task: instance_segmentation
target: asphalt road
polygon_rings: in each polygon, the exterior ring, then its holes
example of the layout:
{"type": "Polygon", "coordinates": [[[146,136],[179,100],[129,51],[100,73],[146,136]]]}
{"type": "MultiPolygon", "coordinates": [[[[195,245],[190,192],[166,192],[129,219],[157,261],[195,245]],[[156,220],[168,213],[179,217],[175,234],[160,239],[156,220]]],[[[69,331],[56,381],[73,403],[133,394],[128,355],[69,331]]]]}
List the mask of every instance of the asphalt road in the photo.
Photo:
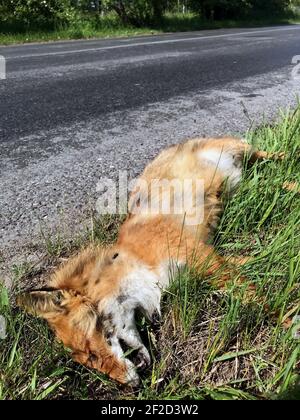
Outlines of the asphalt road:
{"type": "Polygon", "coordinates": [[[0,54],[7,60],[7,79],[0,81],[0,249],[2,253],[18,254],[18,249],[25,253],[24,245],[38,241],[42,229],[62,230],[75,232],[94,210],[97,197],[97,182],[103,177],[116,178],[119,170],[127,170],[132,177],[138,174],[149,159],[165,146],[197,135],[242,134],[253,122],[258,123],[264,118],[273,119],[279,108],[293,105],[300,90],[300,80],[292,78],[292,58],[300,53],[300,26],[208,31],[126,39],[79,41],[4,47],[0,47],[0,54]]]}

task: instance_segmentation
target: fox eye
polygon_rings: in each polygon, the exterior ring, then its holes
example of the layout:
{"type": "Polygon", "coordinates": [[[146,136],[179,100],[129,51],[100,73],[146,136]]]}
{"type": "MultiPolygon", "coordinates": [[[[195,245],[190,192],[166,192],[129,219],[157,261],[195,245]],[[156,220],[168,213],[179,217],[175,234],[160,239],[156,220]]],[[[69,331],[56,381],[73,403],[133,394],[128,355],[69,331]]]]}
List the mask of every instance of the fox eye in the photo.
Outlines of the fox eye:
{"type": "Polygon", "coordinates": [[[63,298],[62,294],[58,293],[60,294],[56,294],[54,300],[55,305],[60,305],[62,303],[63,299],[63,298]]]}
{"type": "Polygon", "coordinates": [[[97,355],[93,353],[90,353],[88,361],[91,363],[96,362],[98,359],[97,355]]]}
{"type": "Polygon", "coordinates": [[[114,254],[113,259],[114,260],[115,260],[119,257],[119,253],[115,253],[117,254],[114,254]]]}

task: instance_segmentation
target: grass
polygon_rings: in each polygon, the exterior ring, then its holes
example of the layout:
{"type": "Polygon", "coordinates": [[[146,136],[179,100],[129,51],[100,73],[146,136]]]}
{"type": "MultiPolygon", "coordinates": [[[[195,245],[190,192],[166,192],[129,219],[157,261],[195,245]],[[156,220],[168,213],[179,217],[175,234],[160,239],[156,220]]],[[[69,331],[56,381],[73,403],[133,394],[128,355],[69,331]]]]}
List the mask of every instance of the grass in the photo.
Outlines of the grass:
{"type": "MultiPolygon", "coordinates": [[[[44,322],[25,315],[15,308],[5,289],[0,291],[0,314],[7,320],[7,338],[0,341],[0,399],[171,399],[255,400],[276,399],[300,399],[300,346],[295,334],[299,324],[284,330],[281,323],[287,318],[299,314],[300,284],[300,196],[293,192],[284,191],[281,186],[287,181],[300,181],[300,106],[293,114],[281,115],[279,122],[273,126],[266,125],[248,134],[248,139],[259,148],[271,151],[286,152],[288,158],[282,162],[266,161],[246,170],[243,181],[236,195],[228,202],[216,236],[216,246],[223,255],[250,255],[254,258],[241,271],[249,280],[257,285],[259,296],[267,301],[271,312],[277,313],[276,318],[267,315],[258,302],[246,302],[243,298],[244,291],[233,285],[231,290],[220,292],[204,281],[191,268],[182,273],[165,296],[163,304],[163,318],[159,330],[154,330],[141,319],[140,328],[153,357],[153,365],[143,376],[143,385],[136,391],[115,385],[104,376],[72,363],[69,352],[56,342],[44,322]]],[[[92,227],[81,240],[76,240],[71,244],[63,243],[61,236],[58,241],[45,239],[45,252],[47,259],[43,272],[36,273],[32,267],[25,265],[14,268],[15,292],[29,283],[37,285],[48,271],[54,269],[61,259],[90,242],[111,243],[115,239],[121,220],[108,217],[93,221],[92,227]]]]}
{"type": "Polygon", "coordinates": [[[193,31],[209,29],[235,28],[244,27],[252,27],[267,26],[277,24],[291,24],[299,22],[299,19],[295,16],[294,18],[290,17],[260,17],[240,20],[234,19],[229,20],[213,21],[205,20],[194,14],[188,13],[184,15],[180,13],[177,14],[173,13],[165,14],[161,29],[162,32],[178,32],[193,31]]]}
{"type": "Polygon", "coordinates": [[[138,28],[123,25],[115,15],[109,15],[96,19],[84,16],[78,18],[67,26],[61,27],[54,29],[49,28],[41,29],[26,28],[22,26],[1,24],[0,31],[0,45],[7,45],[19,43],[42,42],[81,39],[122,37],[157,34],[169,32],[177,32],[192,31],[208,29],[231,28],[243,27],[266,26],[276,24],[290,24],[299,22],[298,18],[266,18],[238,21],[240,20],[212,21],[204,20],[193,14],[180,14],[168,13],[164,17],[160,24],[150,27],[138,28]]]}
{"type": "Polygon", "coordinates": [[[41,42],[98,38],[124,37],[159,33],[159,31],[151,28],[137,28],[123,25],[115,15],[110,14],[100,18],[96,18],[84,15],[76,18],[75,20],[67,25],[60,25],[55,28],[48,27],[42,28],[34,28],[26,27],[14,23],[8,24],[2,24],[0,27],[0,44],[7,45],[19,43],[41,42]]]}

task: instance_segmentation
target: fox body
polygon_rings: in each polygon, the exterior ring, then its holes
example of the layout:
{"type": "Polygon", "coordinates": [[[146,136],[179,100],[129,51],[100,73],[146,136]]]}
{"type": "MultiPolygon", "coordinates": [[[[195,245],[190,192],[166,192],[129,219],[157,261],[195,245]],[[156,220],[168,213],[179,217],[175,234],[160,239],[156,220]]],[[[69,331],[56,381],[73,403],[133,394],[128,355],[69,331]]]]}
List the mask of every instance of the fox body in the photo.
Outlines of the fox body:
{"type": "Polygon", "coordinates": [[[69,261],[54,274],[47,289],[30,291],[19,296],[19,304],[32,313],[46,319],[60,340],[73,351],[73,360],[107,374],[118,382],[137,385],[139,378],[136,370],[150,364],[150,356],[141,339],[135,323],[135,310],[141,310],[150,321],[160,315],[160,304],[163,291],[168,288],[172,279],[180,268],[190,264],[205,276],[217,273],[221,269],[217,284],[220,288],[236,275],[235,267],[218,255],[210,244],[213,233],[218,224],[222,209],[223,190],[232,193],[241,180],[245,159],[251,162],[270,157],[267,153],[254,151],[251,146],[236,138],[220,138],[215,139],[195,139],[163,151],[145,170],[138,181],[136,190],[132,193],[129,203],[129,216],[121,228],[117,243],[110,248],[90,247],[69,261]],[[175,187],[170,194],[170,183],[174,180],[182,184],[189,180],[189,205],[177,211],[175,187]],[[122,342],[138,352],[138,363],[134,364],[123,356],[122,342]],[[153,180],[160,181],[160,187],[153,192],[149,186],[153,184],[153,180]],[[159,211],[149,212],[149,203],[156,203],[159,211]],[[167,213],[161,210],[168,207],[167,213]],[[197,188],[199,181],[202,188],[197,188]]]}

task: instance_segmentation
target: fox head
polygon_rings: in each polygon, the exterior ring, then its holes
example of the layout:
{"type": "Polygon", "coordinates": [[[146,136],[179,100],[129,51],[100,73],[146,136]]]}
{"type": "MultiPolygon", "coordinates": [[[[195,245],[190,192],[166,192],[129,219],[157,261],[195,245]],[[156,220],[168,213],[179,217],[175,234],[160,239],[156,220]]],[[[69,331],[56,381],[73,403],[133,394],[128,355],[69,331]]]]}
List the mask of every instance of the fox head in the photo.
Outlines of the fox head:
{"type": "Polygon", "coordinates": [[[40,317],[46,320],[58,339],[68,348],[72,350],[72,356],[73,360],[90,368],[95,369],[102,373],[108,374],[111,378],[122,384],[126,384],[137,385],[138,377],[125,359],[119,358],[114,354],[104,331],[101,318],[98,314],[96,309],[88,298],[73,290],[50,289],[30,290],[19,295],[17,299],[18,306],[23,308],[32,315],[40,317]]]}

